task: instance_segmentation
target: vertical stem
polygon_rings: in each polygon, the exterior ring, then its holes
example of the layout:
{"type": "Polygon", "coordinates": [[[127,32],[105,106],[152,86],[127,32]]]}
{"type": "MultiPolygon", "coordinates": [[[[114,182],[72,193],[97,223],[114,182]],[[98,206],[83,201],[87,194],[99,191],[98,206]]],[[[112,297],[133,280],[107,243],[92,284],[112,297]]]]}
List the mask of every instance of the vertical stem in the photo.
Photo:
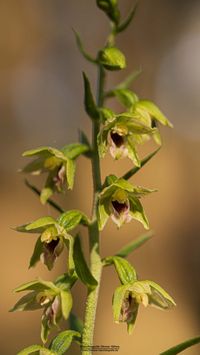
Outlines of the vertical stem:
{"type": "MultiPolygon", "coordinates": [[[[102,267],[101,258],[99,252],[100,247],[99,238],[100,237],[98,228],[97,217],[97,210],[98,194],[101,188],[101,176],[99,156],[98,152],[97,137],[100,127],[100,122],[97,120],[93,122],[93,128],[92,141],[93,151],[92,164],[93,186],[93,203],[92,218],[92,222],[89,228],[90,256],[91,267],[91,271],[98,283],[98,286],[93,290],[88,290],[88,295],[86,303],[85,317],[82,338],[82,354],[87,355],[92,355],[92,350],[94,331],[95,322],[97,305],[98,300],[101,277],[102,267]]],[[[97,106],[103,106],[104,85],[105,75],[103,67],[99,65],[98,81],[97,92],[97,106]]]]}

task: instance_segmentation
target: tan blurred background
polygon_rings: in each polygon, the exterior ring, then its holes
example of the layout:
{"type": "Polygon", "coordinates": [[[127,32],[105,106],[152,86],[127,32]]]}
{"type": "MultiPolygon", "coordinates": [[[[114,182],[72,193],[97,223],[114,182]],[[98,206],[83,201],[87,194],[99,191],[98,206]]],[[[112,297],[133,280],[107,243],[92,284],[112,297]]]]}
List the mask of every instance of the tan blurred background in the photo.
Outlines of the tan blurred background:
{"type": "MultiPolygon", "coordinates": [[[[155,100],[174,124],[174,130],[162,129],[164,140],[163,148],[156,158],[135,177],[134,182],[149,187],[158,188],[159,192],[147,198],[144,203],[155,237],[130,258],[142,278],[155,280],[168,290],[176,300],[178,306],[174,311],[164,312],[149,308],[140,310],[135,331],[131,337],[127,335],[125,325],[115,325],[112,318],[111,303],[113,290],[119,284],[113,269],[106,269],[104,273],[97,316],[95,345],[120,345],[119,355],[155,355],[173,345],[198,334],[200,322],[200,293],[199,272],[200,188],[199,152],[200,146],[200,4],[198,0],[141,0],[135,22],[118,39],[119,46],[127,55],[128,67],[126,71],[109,75],[108,85],[114,85],[133,69],[142,67],[143,73],[131,87],[142,97],[155,100]]],[[[47,0],[0,0],[0,46],[1,50],[0,69],[0,143],[1,149],[0,172],[1,220],[1,289],[0,298],[1,326],[0,355],[15,355],[22,347],[39,342],[39,332],[40,312],[26,313],[7,313],[17,298],[12,292],[13,287],[39,276],[51,280],[65,269],[64,253],[51,274],[41,265],[29,271],[27,267],[36,236],[21,235],[11,231],[10,227],[24,223],[44,215],[55,213],[48,207],[41,207],[36,197],[23,184],[23,176],[16,173],[25,162],[20,156],[24,150],[42,145],[60,146],[77,140],[77,130],[81,125],[89,133],[90,126],[83,109],[83,97],[81,71],[85,69],[94,85],[96,78],[95,69],[86,63],[76,48],[72,27],[80,32],[87,49],[94,54],[104,43],[108,29],[108,23],[103,13],[95,8],[95,0],[47,0]]],[[[68,209],[78,207],[89,213],[91,201],[91,174],[89,162],[83,158],[78,168],[74,193],[68,192],[61,204],[68,209]]],[[[102,256],[109,255],[144,231],[136,222],[123,227],[119,233],[110,222],[102,235],[102,256]]],[[[103,162],[103,175],[113,172],[119,175],[132,166],[130,160],[114,164],[108,156],[103,162]]],[[[74,309],[82,317],[86,291],[80,284],[74,288],[74,309]]],[[[126,14],[132,4],[131,0],[120,0],[122,13],[126,14]]],[[[196,346],[184,353],[190,355],[200,355],[200,348],[196,346]]],[[[151,143],[143,148],[142,155],[156,147],[151,143]]],[[[72,347],[71,354],[78,354],[77,346],[72,347]]],[[[41,180],[30,180],[41,187],[41,180]]]]}

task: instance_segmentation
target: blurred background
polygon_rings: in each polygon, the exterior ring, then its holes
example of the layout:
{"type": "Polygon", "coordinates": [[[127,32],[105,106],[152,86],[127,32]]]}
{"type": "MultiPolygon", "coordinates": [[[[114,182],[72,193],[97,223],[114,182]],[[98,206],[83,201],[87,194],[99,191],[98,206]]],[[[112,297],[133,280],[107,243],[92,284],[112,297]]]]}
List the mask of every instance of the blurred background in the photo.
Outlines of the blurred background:
{"type": "MultiPolygon", "coordinates": [[[[142,279],[152,279],[167,289],[177,302],[177,307],[174,311],[163,312],[150,308],[140,310],[133,336],[127,336],[125,325],[113,324],[111,304],[113,291],[119,285],[114,270],[108,268],[104,271],[97,315],[95,345],[120,345],[119,355],[155,355],[173,345],[198,334],[200,322],[200,287],[199,278],[200,260],[199,255],[200,241],[199,237],[200,223],[199,213],[200,207],[199,171],[200,155],[200,97],[200,3],[196,0],[141,0],[135,19],[126,32],[119,36],[117,43],[127,57],[128,66],[125,71],[109,74],[107,86],[111,87],[121,81],[130,71],[141,67],[143,71],[140,77],[133,83],[132,88],[140,97],[155,100],[174,125],[174,129],[163,129],[163,149],[132,181],[150,188],[158,188],[159,192],[145,199],[144,205],[155,235],[149,242],[129,258],[136,268],[142,279]]],[[[61,146],[78,140],[77,129],[82,126],[90,135],[90,123],[83,110],[83,89],[81,71],[86,71],[94,87],[96,80],[96,69],[84,61],[77,50],[72,29],[79,31],[87,49],[95,56],[98,49],[103,46],[109,29],[108,21],[102,12],[96,8],[94,0],[75,1],[31,0],[0,0],[0,46],[1,50],[0,69],[0,143],[1,149],[0,172],[1,220],[1,291],[0,295],[1,329],[0,355],[14,355],[24,347],[39,342],[40,311],[29,313],[7,313],[18,298],[11,290],[20,284],[40,276],[45,279],[54,279],[64,270],[66,253],[61,256],[51,274],[41,265],[28,271],[29,259],[37,236],[16,233],[9,228],[25,223],[47,214],[56,215],[51,208],[41,206],[36,196],[23,185],[24,176],[16,172],[27,162],[21,158],[22,151],[42,145],[61,146]]],[[[67,192],[63,199],[57,198],[66,209],[79,208],[90,214],[91,198],[91,175],[90,164],[85,158],[81,158],[78,166],[74,192],[67,192]]],[[[102,256],[110,255],[142,233],[143,229],[136,221],[118,231],[110,222],[102,234],[102,256]]],[[[132,166],[131,162],[127,160],[114,163],[108,155],[102,162],[103,176],[112,172],[119,176],[132,166]]],[[[74,287],[74,311],[82,317],[86,296],[85,289],[79,284],[74,287]]],[[[132,4],[132,0],[119,1],[123,17],[127,14],[132,4]]],[[[156,148],[151,142],[142,148],[141,157],[156,148]]],[[[197,345],[184,353],[190,355],[198,355],[200,350],[197,345]]],[[[43,180],[30,177],[30,181],[41,187],[43,180]]],[[[69,353],[78,355],[78,348],[75,344],[69,353]]],[[[87,246],[87,236],[83,233],[84,246],[87,246]]]]}

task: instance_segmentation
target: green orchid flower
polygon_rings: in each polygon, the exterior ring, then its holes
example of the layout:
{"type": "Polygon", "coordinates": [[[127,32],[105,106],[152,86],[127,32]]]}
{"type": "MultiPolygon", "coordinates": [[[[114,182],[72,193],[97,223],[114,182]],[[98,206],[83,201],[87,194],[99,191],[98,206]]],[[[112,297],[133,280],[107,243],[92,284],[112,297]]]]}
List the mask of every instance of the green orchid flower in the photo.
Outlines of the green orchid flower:
{"type": "Polygon", "coordinates": [[[129,334],[131,334],[134,328],[135,323],[138,312],[139,306],[141,304],[145,306],[151,305],[156,307],[160,309],[169,309],[176,305],[172,297],[160,286],[156,283],[152,281],[147,280],[143,281],[138,281],[136,278],[132,283],[126,284],[121,286],[116,289],[113,298],[113,309],[114,321],[117,323],[127,323],[127,329],[129,334]]]}
{"type": "MultiPolygon", "coordinates": [[[[109,149],[111,156],[115,159],[120,159],[126,157],[130,158],[136,166],[140,166],[140,160],[136,149],[136,145],[142,141],[144,135],[145,136],[154,134],[156,132],[156,128],[153,128],[140,121],[131,113],[123,113],[119,115],[111,115],[111,111],[106,110],[109,112],[109,117],[104,126],[99,134],[98,138],[99,154],[103,158],[106,153],[109,149]]],[[[105,111],[100,112],[104,115],[105,111]]]]}
{"type": "Polygon", "coordinates": [[[72,255],[73,243],[73,237],[68,233],[73,229],[79,225],[79,224],[88,225],[89,221],[87,217],[81,212],[77,210],[73,210],[62,213],[57,219],[55,219],[49,216],[40,218],[33,222],[17,227],[16,230],[20,232],[31,233],[39,233],[40,235],[36,243],[33,254],[30,261],[30,267],[35,266],[40,259],[45,266],[50,270],[52,269],[54,265],[56,260],[63,250],[65,245],[67,245],[69,252],[69,269],[73,269],[73,263],[70,257],[72,255]]]}
{"type": "Polygon", "coordinates": [[[24,284],[14,290],[15,292],[30,291],[30,292],[21,298],[10,311],[29,311],[43,309],[41,331],[41,338],[44,344],[46,342],[50,331],[54,326],[58,326],[59,321],[63,318],[64,320],[68,319],[72,306],[72,296],[70,290],[71,285],[74,281],[70,284],[70,279],[65,276],[62,282],[60,282],[60,277],[55,283],[38,279],[24,284]]]}
{"type": "Polygon", "coordinates": [[[107,182],[108,186],[104,188],[101,192],[99,196],[98,209],[98,218],[99,228],[101,231],[104,227],[109,217],[110,217],[117,226],[120,227],[125,223],[129,222],[133,219],[137,220],[142,223],[145,229],[149,229],[149,224],[141,203],[139,199],[143,196],[155,191],[155,190],[146,189],[138,186],[134,186],[122,178],[119,179],[113,175],[107,178],[107,182]]]}
{"type": "Polygon", "coordinates": [[[65,146],[60,150],[55,148],[49,147],[41,147],[31,150],[24,152],[22,156],[29,157],[33,157],[36,159],[24,167],[21,171],[26,173],[30,173],[34,175],[38,175],[42,173],[48,173],[48,175],[44,188],[42,189],[40,197],[41,203],[45,204],[51,195],[55,192],[63,192],[67,185],[69,189],[73,189],[75,170],[75,160],[82,154],[86,153],[89,149],[88,145],[76,143],[65,146]]]}

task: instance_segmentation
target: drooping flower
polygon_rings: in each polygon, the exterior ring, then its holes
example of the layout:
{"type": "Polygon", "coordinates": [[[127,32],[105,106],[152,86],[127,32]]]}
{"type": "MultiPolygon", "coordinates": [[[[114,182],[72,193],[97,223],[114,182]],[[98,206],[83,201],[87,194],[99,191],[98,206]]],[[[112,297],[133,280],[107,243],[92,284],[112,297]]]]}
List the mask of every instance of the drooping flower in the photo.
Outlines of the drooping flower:
{"type": "Polygon", "coordinates": [[[149,226],[147,218],[144,211],[141,203],[139,199],[143,196],[155,191],[147,189],[137,186],[131,184],[122,178],[119,179],[113,175],[107,178],[108,185],[101,192],[99,196],[98,211],[98,221],[100,230],[103,229],[109,217],[110,216],[115,224],[120,227],[125,223],[129,222],[133,219],[140,221],[147,230],[149,226]]]}
{"type": "Polygon", "coordinates": [[[81,212],[77,210],[72,210],[63,213],[56,219],[49,216],[40,218],[33,222],[22,226],[17,227],[16,230],[20,232],[31,233],[39,233],[40,235],[36,243],[33,254],[30,261],[30,267],[35,266],[40,259],[47,267],[50,271],[52,269],[57,258],[61,254],[66,244],[70,251],[73,244],[73,237],[69,233],[72,229],[76,228],[80,224],[87,225],[89,222],[86,216],[81,212]]]}
{"type": "Polygon", "coordinates": [[[57,325],[62,318],[67,319],[71,310],[72,306],[72,296],[70,290],[71,286],[70,282],[69,277],[65,276],[65,282],[57,282],[57,280],[54,282],[44,281],[40,279],[25,284],[15,289],[15,292],[30,291],[30,292],[21,298],[10,311],[29,311],[39,309],[43,309],[42,319],[41,334],[41,338],[44,344],[47,340],[50,329],[57,325]]]}
{"type": "Polygon", "coordinates": [[[32,162],[25,166],[21,171],[26,173],[30,173],[34,175],[38,175],[42,173],[48,173],[47,179],[44,188],[42,189],[40,199],[43,204],[45,204],[49,197],[55,192],[64,192],[66,185],[70,189],[72,189],[74,183],[75,165],[75,161],[78,156],[87,152],[89,148],[87,145],[83,144],[76,143],[65,146],[60,150],[55,148],[49,147],[42,147],[24,152],[23,156],[36,158],[32,162]]]}
{"type": "Polygon", "coordinates": [[[140,303],[146,307],[150,305],[154,306],[160,309],[169,309],[176,305],[172,297],[161,287],[157,283],[148,280],[142,281],[135,280],[131,283],[127,284],[121,286],[116,289],[113,298],[113,310],[114,320],[117,324],[122,322],[127,323],[128,334],[131,334],[133,330],[135,323],[140,303]]]}
{"type": "Polygon", "coordinates": [[[133,161],[136,166],[140,166],[140,161],[137,152],[136,148],[136,144],[141,141],[141,137],[155,133],[156,129],[148,126],[138,120],[134,117],[132,113],[125,113],[111,117],[107,122],[106,122],[100,133],[98,137],[99,151],[101,157],[103,157],[109,148],[110,153],[114,159],[120,159],[125,157],[129,157],[133,161]]]}

